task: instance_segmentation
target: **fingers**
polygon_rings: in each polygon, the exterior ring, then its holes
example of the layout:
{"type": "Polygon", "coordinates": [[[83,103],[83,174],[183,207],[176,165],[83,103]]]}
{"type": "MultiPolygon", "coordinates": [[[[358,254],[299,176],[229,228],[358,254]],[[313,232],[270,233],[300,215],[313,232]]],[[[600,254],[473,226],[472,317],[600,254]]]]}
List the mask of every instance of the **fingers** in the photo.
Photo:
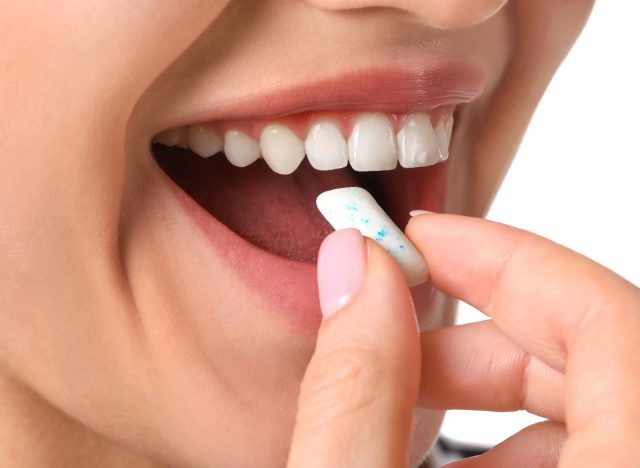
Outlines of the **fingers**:
{"type": "Polygon", "coordinates": [[[593,310],[594,304],[608,303],[611,297],[624,298],[638,292],[634,287],[613,273],[588,259],[539,236],[507,226],[479,219],[452,215],[429,215],[412,218],[407,228],[407,233],[425,257],[429,265],[433,283],[436,287],[472,305],[492,317],[498,327],[540,358],[559,370],[564,370],[567,346],[589,310],[593,310]]]}
{"type": "Polygon", "coordinates": [[[513,411],[522,409],[554,421],[564,422],[564,382],[562,374],[533,357],[498,330],[491,320],[467,325],[450,327],[423,332],[421,336],[422,350],[422,369],[418,405],[426,408],[437,409],[460,409],[494,411],[513,411]]]}
{"type": "MultiPolygon", "coordinates": [[[[551,468],[557,466],[561,447],[566,435],[563,425],[551,422],[543,422],[528,427],[503,442],[482,455],[446,465],[446,468],[485,468],[508,467],[531,467],[542,468],[547,467],[551,468]]],[[[589,464],[583,466],[608,466],[606,465],[593,465],[589,464]]]]}
{"type": "Polygon", "coordinates": [[[420,367],[420,347],[418,329],[409,292],[404,277],[392,259],[373,241],[364,242],[357,230],[343,230],[330,234],[322,245],[318,261],[318,275],[322,312],[325,317],[320,329],[315,352],[302,382],[297,415],[288,467],[394,466],[406,466],[410,434],[412,410],[416,402],[420,367]]]}
{"type": "MultiPolygon", "coordinates": [[[[491,316],[499,329],[533,356],[565,374],[566,427],[571,436],[566,453],[573,457],[584,456],[598,457],[599,440],[613,429],[615,435],[607,450],[627,454],[626,462],[640,464],[630,447],[634,440],[640,440],[640,377],[640,294],[637,288],[603,267],[561,246],[527,232],[483,220],[451,215],[426,215],[412,219],[407,228],[408,235],[425,257],[429,265],[433,283],[436,287],[469,303],[491,316]]],[[[569,466],[580,466],[569,459],[562,461],[569,466]]]]}

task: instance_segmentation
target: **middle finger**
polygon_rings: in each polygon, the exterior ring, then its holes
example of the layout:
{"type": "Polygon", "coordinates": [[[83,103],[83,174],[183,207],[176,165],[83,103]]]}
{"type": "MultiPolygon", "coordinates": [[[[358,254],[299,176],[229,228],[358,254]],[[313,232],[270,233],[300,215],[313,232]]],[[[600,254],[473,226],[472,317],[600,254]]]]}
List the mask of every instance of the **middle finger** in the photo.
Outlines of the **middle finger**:
{"type": "Polygon", "coordinates": [[[564,375],[527,353],[499,330],[491,320],[471,324],[443,328],[425,332],[421,334],[422,356],[421,380],[418,406],[433,409],[458,409],[500,411],[513,411],[523,409],[540,416],[559,422],[564,422],[564,375]]]}

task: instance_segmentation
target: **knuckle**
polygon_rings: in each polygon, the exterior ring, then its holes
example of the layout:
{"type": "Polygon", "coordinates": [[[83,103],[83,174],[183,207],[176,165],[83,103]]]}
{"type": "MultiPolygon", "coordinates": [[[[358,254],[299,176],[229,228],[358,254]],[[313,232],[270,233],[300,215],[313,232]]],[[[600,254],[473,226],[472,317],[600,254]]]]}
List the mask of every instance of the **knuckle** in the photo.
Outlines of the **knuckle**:
{"type": "Polygon", "coordinates": [[[338,348],[319,356],[314,357],[301,384],[297,424],[311,428],[327,425],[339,419],[351,417],[376,405],[385,395],[385,376],[383,359],[373,348],[366,346],[347,346],[338,348]]]}
{"type": "Polygon", "coordinates": [[[534,364],[533,356],[527,353],[522,355],[521,360],[521,369],[519,378],[518,389],[516,393],[516,406],[518,410],[529,408],[530,398],[530,390],[532,369],[534,364]]]}

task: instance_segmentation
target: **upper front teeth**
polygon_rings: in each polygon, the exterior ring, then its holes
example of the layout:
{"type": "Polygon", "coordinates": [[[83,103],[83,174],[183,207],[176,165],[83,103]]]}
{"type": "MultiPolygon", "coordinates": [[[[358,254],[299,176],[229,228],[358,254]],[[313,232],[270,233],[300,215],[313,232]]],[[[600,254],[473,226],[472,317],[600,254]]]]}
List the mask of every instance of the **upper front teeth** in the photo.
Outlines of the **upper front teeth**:
{"type": "Polygon", "coordinates": [[[230,163],[238,167],[246,167],[262,156],[273,171],[279,174],[289,174],[295,171],[306,154],[312,167],[318,170],[331,170],[345,167],[348,162],[355,171],[378,171],[394,169],[399,162],[405,169],[432,165],[447,159],[449,155],[449,147],[453,126],[453,116],[443,119],[434,127],[427,113],[415,113],[407,116],[401,129],[395,134],[390,119],[383,113],[362,113],[355,119],[350,136],[346,141],[336,123],[328,120],[320,120],[311,125],[304,142],[287,127],[278,123],[266,125],[260,135],[259,142],[239,130],[228,130],[222,138],[204,126],[197,125],[169,130],[158,135],[155,141],[168,146],[191,147],[193,152],[203,157],[209,157],[223,150],[230,163]]]}
{"type": "Polygon", "coordinates": [[[398,160],[396,139],[390,121],[384,114],[376,113],[364,114],[358,118],[348,141],[349,153],[349,161],[353,169],[357,171],[367,171],[390,170],[395,168],[398,160]]]}
{"type": "Polygon", "coordinates": [[[290,174],[299,166],[305,155],[304,143],[290,130],[286,127],[280,124],[275,124],[266,126],[260,135],[260,146],[263,157],[271,169],[276,173],[285,175],[290,174]]]}
{"type": "Polygon", "coordinates": [[[408,117],[404,125],[397,136],[400,153],[399,163],[406,168],[412,168],[435,164],[441,160],[440,142],[434,129],[431,124],[428,116],[424,114],[413,114],[408,117]]]}
{"type": "Polygon", "coordinates": [[[339,129],[333,122],[323,121],[312,126],[305,141],[305,150],[310,163],[315,169],[322,170],[329,170],[343,168],[348,164],[348,155],[346,142],[339,129]]]}
{"type": "Polygon", "coordinates": [[[242,132],[235,130],[230,130],[225,133],[224,153],[231,164],[238,167],[246,167],[258,159],[261,155],[259,146],[257,142],[242,132]]]}

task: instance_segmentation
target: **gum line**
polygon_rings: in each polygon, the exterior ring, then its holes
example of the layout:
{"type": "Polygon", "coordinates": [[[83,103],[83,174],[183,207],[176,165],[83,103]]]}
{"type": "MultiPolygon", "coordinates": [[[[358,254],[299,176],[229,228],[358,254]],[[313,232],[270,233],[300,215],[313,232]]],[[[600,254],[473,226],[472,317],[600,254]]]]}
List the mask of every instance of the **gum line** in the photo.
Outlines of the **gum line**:
{"type": "MultiPolygon", "coordinates": [[[[305,139],[311,126],[318,121],[330,121],[337,125],[345,139],[349,137],[358,117],[367,112],[360,110],[347,110],[339,111],[333,110],[331,111],[321,111],[309,112],[287,116],[264,119],[241,119],[210,122],[199,124],[222,137],[229,130],[238,130],[258,141],[262,131],[267,125],[276,124],[283,124],[302,140],[305,139]]],[[[425,113],[429,115],[434,129],[440,121],[447,119],[454,114],[455,106],[445,106],[428,111],[418,111],[414,113],[425,113]]],[[[407,118],[411,114],[389,113],[382,113],[387,116],[393,127],[395,133],[399,132],[407,118]]]]}

